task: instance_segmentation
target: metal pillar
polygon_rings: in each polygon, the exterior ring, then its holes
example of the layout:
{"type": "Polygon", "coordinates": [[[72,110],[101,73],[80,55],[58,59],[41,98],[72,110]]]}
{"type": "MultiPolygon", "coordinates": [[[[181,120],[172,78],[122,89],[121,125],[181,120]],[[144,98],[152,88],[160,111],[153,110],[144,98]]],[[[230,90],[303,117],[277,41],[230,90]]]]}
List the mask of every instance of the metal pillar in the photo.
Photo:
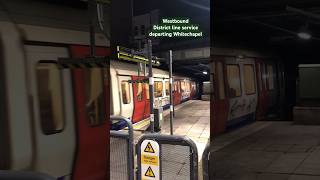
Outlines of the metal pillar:
{"type": "Polygon", "coordinates": [[[169,79],[170,83],[169,81],[170,97],[170,134],[173,135],[173,105],[174,107],[173,100],[173,96],[172,92],[173,90],[172,85],[173,87],[172,69],[172,50],[169,50],[169,79]]]}
{"type": "Polygon", "coordinates": [[[147,44],[147,49],[149,64],[149,87],[150,105],[150,122],[151,132],[154,133],[154,92],[154,82],[152,68],[152,43],[150,39],[148,39],[147,44]]]}

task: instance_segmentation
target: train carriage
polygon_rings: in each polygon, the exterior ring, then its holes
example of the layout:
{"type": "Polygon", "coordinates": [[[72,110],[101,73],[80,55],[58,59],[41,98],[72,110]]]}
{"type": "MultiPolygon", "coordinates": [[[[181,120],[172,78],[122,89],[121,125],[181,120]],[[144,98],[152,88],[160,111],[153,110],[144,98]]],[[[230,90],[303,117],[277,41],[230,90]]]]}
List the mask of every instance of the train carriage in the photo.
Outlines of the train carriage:
{"type": "Polygon", "coordinates": [[[212,126],[211,134],[216,135],[221,133],[228,129],[231,129],[253,121],[257,119],[260,120],[272,117],[278,117],[281,113],[280,107],[283,102],[282,96],[283,98],[284,88],[284,77],[281,63],[251,52],[239,50],[216,49],[216,54],[212,56],[211,69],[212,69],[211,80],[213,83],[211,87],[211,120],[212,126]]]}
{"type": "MultiPolygon", "coordinates": [[[[0,158],[0,169],[9,170],[24,170],[41,172],[62,179],[105,179],[108,175],[108,139],[109,129],[106,116],[109,112],[109,97],[108,72],[97,66],[92,68],[62,69],[57,64],[58,58],[80,58],[90,56],[88,43],[89,39],[88,32],[39,26],[12,23],[4,21],[0,23],[1,56],[3,88],[0,99],[4,105],[1,111],[0,142],[1,149],[0,158]]],[[[106,45],[107,40],[100,33],[96,38],[97,46],[97,56],[108,56],[110,52],[106,45]]]]}
{"type": "MultiPolygon", "coordinates": [[[[150,113],[149,96],[149,85],[147,81],[143,81],[149,77],[145,76],[138,76],[138,68],[136,64],[128,63],[114,60],[110,62],[111,92],[110,96],[111,98],[111,114],[125,117],[132,120],[133,123],[137,123],[148,118],[150,113]]],[[[154,82],[154,108],[161,107],[165,109],[169,107],[170,101],[169,76],[168,72],[157,68],[153,68],[154,82]]],[[[174,76],[173,96],[175,105],[179,104],[190,99],[196,95],[196,82],[186,77],[178,76],[174,76]]]]}

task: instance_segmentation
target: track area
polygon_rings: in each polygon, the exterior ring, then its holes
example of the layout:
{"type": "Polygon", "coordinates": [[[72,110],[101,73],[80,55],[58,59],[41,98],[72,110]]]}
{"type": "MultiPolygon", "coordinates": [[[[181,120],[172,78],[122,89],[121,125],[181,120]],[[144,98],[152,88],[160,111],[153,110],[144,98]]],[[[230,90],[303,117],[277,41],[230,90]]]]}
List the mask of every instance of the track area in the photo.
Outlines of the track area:
{"type": "Polygon", "coordinates": [[[248,126],[232,132],[220,136],[215,139],[211,150],[212,154],[210,165],[210,179],[219,180],[313,180],[320,179],[320,126],[311,126],[295,125],[290,122],[257,122],[248,126]],[[238,136],[238,139],[231,141],[238,136]]]}

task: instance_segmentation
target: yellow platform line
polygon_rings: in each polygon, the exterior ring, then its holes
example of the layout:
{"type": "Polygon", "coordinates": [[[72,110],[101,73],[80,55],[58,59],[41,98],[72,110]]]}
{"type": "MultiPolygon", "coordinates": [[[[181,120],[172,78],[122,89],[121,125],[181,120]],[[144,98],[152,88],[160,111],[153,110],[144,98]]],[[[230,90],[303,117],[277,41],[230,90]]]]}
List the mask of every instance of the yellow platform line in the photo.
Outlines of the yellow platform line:
{"type": "Polygon", "coordinates": [[[133,129],[136,130],[145,130],[142,128],[146,128],[145,127],[150,125],[150,118],[149,118],[142,120],[134,124],[133,125],[133,129]]]}

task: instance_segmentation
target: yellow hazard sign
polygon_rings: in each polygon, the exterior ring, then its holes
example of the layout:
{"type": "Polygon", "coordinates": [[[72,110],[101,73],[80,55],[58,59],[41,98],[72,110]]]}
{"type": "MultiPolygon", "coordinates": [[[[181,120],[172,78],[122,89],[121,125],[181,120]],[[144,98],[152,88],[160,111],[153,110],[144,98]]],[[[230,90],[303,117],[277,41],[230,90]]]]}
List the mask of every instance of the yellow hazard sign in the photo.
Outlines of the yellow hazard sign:
{"type": "Polygon", "coordinates": [[[141,180],[160,180],[160,147],[158,142],[157,141],[145,139],[141,144],[140,147],[140,159],[139,163],[141,170],[140,169],[140,174],[141,180]]]}
{"type": "Polygon", "coordinates": [[[142,164],[146,164],[158,166],[159,165],[158,160],[158,156],[155,156],[143,154],[141,157],[141,162],[142,164]]]}
{"type": "Polygon", "coordinates": [[[155,177],[155,175],[151,167],[149,166],[145,174],[145,176],[150,177],[155,177]]]}
{"type": "Polygon", "coordinates": [[[149,141],[146,147],[145,146],[144,152],[152,153],[156,153],[155,152],[150,142],[149,141]]]}

